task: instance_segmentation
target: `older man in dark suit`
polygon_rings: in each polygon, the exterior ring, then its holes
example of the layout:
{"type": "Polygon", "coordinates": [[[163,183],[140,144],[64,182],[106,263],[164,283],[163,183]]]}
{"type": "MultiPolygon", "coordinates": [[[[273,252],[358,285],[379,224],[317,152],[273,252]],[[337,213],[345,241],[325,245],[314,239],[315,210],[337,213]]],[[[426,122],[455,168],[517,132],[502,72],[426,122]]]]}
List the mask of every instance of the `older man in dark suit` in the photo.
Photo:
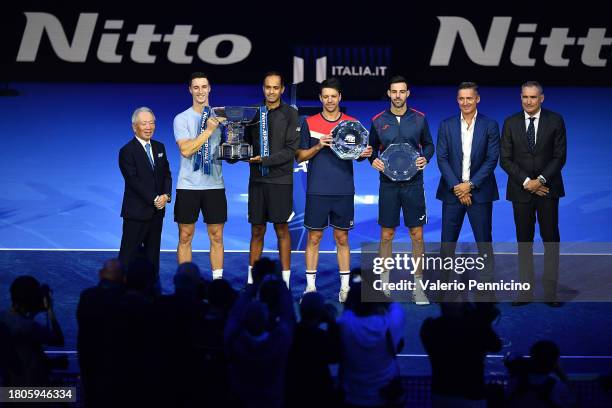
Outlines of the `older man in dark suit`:
{"type": "MultiPolygon", "coordinates": [[[[558,223],[559,198],[565,195],[561,172],[566,160],[566,130],[563,118],[558,114],[541,108],[544,98],[543,89],[538,82],[530,81],[523,84],[521,92],[522,111],[507,118],[503,127],[501,143],[501,167],[509,174],[506,199],[512,201],[517,239],[519,246],[519,276],[521,281],[534,284],[533,247],[536,217],[539,224],[540,233],[544,246],[544,300],[549,306],[556,307],[561,306],[556,297],[559,262],[559,245],[560,237],[558,223]]],[[[521,295],[513,304],[519,306],[533,301],[533,288],[531,292],[521,295]]]]}
{"type": "Polygon", "coordinates": [[[123,265],[128,266],[133,260],[139,251],[143,251],[146,259],[154,265],[156,274],[159,274],[159,260],[162,225],[166,205],[171,199],[172,180],[165,148],[163,144],[152,139],[155,128],[155,118],[153,112],[148,108],[142,107],[135,110],[132,116],[132,126],[135,136],[132,140],[122,147],[119,153],[119,166],[125,181],[125,185],[121,215],[123,219],[123,232],[119,257],[123,265]]]}

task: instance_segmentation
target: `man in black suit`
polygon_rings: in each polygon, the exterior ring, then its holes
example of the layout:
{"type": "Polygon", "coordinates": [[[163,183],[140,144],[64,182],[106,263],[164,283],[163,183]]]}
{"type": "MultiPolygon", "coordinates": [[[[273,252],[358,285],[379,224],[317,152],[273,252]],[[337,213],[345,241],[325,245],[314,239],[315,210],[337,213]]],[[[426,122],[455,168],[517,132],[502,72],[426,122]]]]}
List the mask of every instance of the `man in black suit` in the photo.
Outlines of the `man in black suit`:
{"type": "Polygon", "coordinates": [[[146,259],[154,265],[156,274],[159,274],[159,258],[162,226],[166,203],[170,202],[172,184],[171,175],[164,145],[152,139],[155,128],[155,118],[153,112],[148,108],[142,107],[135,110],[132,116],[132,126],[135,136],[132,140],[122,147],[119,153],[119,166],[125,181],[125,187],[121,215],[123,219],[123,232],[119,257],[123,265],[128,267],[139,251],[143,251],[146,259]]]}
{"type": "Polygon", "coordinates": [[[530,81],[522,85],[521,98],[523,110],[505,120],[501,142],[501,167],[509,174],[506,199],[512,201],[518,246],[519,264],[519,277],[522,282],[530,282],[532,290],[519,296],[514,305],[523,305],[533,300],[534,273],[533,260],[533,244],[536,216],[539,224],[541,238],[544,243],[544,301],[551,306],[559,306],[556,297],[559,262],[559,245],[560,237],[558,225],[559,198],[565,195],[561,172],[566,160],[566,130],[563,118],[559,114],[540,108],[544,99],[543,89],[538,82],[530,81]]]}

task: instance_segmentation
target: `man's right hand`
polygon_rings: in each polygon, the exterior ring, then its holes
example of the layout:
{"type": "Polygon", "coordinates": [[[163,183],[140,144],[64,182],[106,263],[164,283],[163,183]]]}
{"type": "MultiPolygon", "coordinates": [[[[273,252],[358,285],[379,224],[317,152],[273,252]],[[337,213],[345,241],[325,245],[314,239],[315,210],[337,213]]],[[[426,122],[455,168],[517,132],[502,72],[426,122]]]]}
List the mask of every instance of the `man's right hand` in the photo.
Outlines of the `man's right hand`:
{"type": "Polygon", "coordinates": [[[385,167],[384,162],[378,158],[376,158],[372,163],[372,167],[381,172],[384,171],[385,167]]]}
{"type": "Polygon", "coordinates": [[[210,130],[214,132],[222,122],[224,122],[226,119],[222,117],[211,117],[207,119],[207,129],[212,129],[210,130]]]}
{"type": "Polygon", "coordinates": [[[331,134],[326,134],[328,135],[323,135],[319,140],[319,149],[317,150],[321,150],[324,147],[328,147],[332,145],[332,143],[333,139],[331,134]]]}

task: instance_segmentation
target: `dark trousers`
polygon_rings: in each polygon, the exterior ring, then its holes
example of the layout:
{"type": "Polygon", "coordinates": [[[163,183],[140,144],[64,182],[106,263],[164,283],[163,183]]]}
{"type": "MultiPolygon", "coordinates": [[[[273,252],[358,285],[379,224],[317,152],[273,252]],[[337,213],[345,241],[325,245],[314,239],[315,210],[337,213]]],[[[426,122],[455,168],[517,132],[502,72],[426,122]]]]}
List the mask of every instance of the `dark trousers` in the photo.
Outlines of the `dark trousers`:
{"type": "Polygon", "coordinates": [[[472,273],[477,272],[479,282],[490,282],[493,280],[494,260],[492,245],[492,202],[482,203],[474,203],[470,206],[466,206],[459,203],[451,203],[443,202],[442,207],[442,216],[441,255],[443,258],[448,257],[454,257],[456,246],[464,220],[466,213],[477,245],[479,256],[484,259],[484,268],[480,271],[475,269],[472,273]]]}
{"type": "MultiPolygon", "coordinates": [[[[518,246],[519,266],[519,279],[523,282],[528,282],[534,287],[533,245],[536,219],[539,225],[540,235],[544,245],[544,265],[543,284],[545,301],[554,301],[556,297],[559,263],[559,247],[560,237],[558,225],[558,199],[544,198],[534,195],[532,200],[527,203],[513,202],[513,208],[518,246]]],[[[533,290],[528,296],[525,300],[533,300],[533,290]]]]}
{"type": "Polygon", "coordinates": [[[153,264],[157,277],[159,273],[159,268],[160,248],[163,217],[159,216],[155,216],[147,221],[142,221],[127,219],[123,219],[123,231],[119,255],[119,259],[125,267],[129,267],[130,263],[137,257],[139,253],[143,253],[147,260],[153,264]]]}

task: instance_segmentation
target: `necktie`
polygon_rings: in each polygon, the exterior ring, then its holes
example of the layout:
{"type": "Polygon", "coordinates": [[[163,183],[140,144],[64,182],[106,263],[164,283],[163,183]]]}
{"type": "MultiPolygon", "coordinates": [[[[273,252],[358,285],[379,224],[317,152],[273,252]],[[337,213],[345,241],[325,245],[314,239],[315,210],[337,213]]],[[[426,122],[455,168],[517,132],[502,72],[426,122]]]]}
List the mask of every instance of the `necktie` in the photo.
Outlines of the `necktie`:
{"type": "Polygon", "coordinates": [[[536,118],[534,117],[529,117],[530,122],[527,129],[528,144],[531,151],[533,151],[535,147],[536,142],[535,137],[535,129],[534,122],[536,118]]]}
{"type": "Polygon", "coordinates": [[[150,162],[151,167],[154,169],[154,163],[153,158],[151,152],[151,145],[148,143],[145,144],[145,148],[147,155],[147,156],[150,162]]]}

